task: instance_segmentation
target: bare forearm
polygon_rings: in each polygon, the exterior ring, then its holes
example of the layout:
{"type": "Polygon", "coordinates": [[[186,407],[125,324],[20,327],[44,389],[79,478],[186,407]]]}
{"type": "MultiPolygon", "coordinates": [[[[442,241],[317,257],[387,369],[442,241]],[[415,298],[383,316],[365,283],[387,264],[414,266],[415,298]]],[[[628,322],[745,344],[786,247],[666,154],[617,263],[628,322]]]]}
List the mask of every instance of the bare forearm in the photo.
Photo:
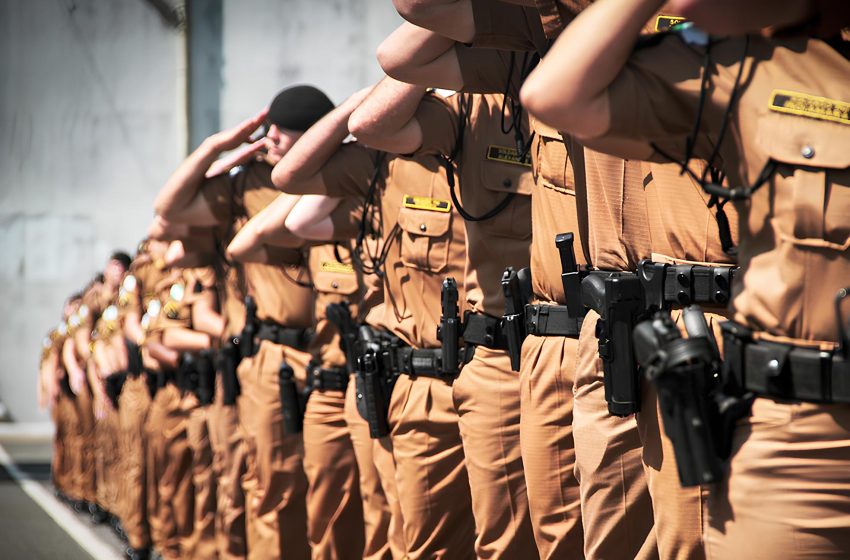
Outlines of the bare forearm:
{"type": "Polygon", "coordinates": [[[160,191],[154,203],[155,212],[167,220],[176,219],[179,215],[179,211],[185,209],[196,197],[204,179],[205,173],[221,153],[221,149],[215,144],[214,140],[207,139],[188,157],[179,166],[160,191]]]}
{"type": "Polygon", "coordinates": [[[163,332],[162,341],[163,345],[172,350],[179,352],[193,352],[203,350],[209,348],[211,344],[210,336],[204,333],[189,329],[183,328],[168,328],[163,332]]]}
{"type": "Polygon", "coordinates": [[[377,52],[378,61],[388,76],[403,82],[425,86],[432,86],[458,90],[463,87],[463,79],[455,48],[457,42],[434,32],[405,22],[381,43],[377,52]]]}
{"type": "Polygon", "coordinates": [[[453,40],[468,43],[475,39],[475,29],[472,5],[471,0],[393,0],[394,5],[401,16],[406,20],[418,26],[432,30],[453,40]]]}
{"type": "Polygon", "coordinates": [[[349,129],[362,142],[375,148],[387,150],[396,153],[409,153],[418,149],[422,142],[421,130],[413,117],[426,91],[424,87],[401,82],[389,77],[385,77],[354,112],[349,120],[349,129]]]}
{"type": "Polygon", "coordinates": [[[593,136],[608,129],[610,115],[608,107],[607,89],[625,65],[644,23],[663,5],[663,0],[599,0],[580,14],[558,39],[554,46],[526,81],[521,92],[522,103],[532,113],[551,126],[582,136],[593,136]]]}

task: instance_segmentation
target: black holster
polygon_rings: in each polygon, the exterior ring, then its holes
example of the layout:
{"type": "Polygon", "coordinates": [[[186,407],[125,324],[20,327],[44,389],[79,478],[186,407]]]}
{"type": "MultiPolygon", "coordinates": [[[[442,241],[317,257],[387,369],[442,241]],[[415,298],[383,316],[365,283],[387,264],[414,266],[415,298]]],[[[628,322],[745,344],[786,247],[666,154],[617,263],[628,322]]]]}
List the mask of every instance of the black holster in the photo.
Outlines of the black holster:
{"type": "Polygon", "coordinates": [[[242,357],[239,348],[232,339],[230,340],[219,349],[217,369],[221,372],[222,380],[223,404],[229,406],[235,405],[237,397],[241,394],[241,390],[237,374],[237,369],[242,357]]]}
{"type": "Polygon", "coordinates": [[[257,304],[252,296],[245,297],[246,317],[245,324],[239,339],[239,349],[242,358],[251,357],[255,355],[257,351],[256,337],[258,328],[257,311],[257,304]]]}
{"type": "Polygon", "coordinates": [[[288,435],[294,435],[303,432],[303,418],[308,392],[299,390],[294,377],[294,371],[284,360],[280,366],[278,379],[279,383],[279,390],[282,409],[284,433],[288,435]]]}
{"type": "Polygon", "coordinates": [[[117,410],[119,405],[119,397],[128,374],[127,371],[119,371],[107,376],[104,381],[106,394],[112,404],[113,408],[117,410]]]}
{"type": "Polygon", "coordinates": [[[531,280],[530,271],[527,267],[515,272],[512,267],[508,267],[504,272],[501,279],[501,285],[505,302],[505,313],[503,317],[504,332],[507,340],[507,349],[513,371],[518,372],[521,366],[521,351],[523,342],[527,335],[525,320],[525,307],[531,294],[531,280]]]}
{"type": "Polygon", "coordinates": [[[206,406],[212,404],[215,394],[215,369],[211,350],[204,350],[199,353],[197,365],[197,382],[195,392],[201,406],[206,406]]]}
{"type": "Polygon", "coordinates": [[[684,310],[689,337],[682,338],[678,328],[666,312],[657,312],[652,319],[639,324],[633,332],[637,357],[646,376],[656,387],[664,431],[672,442],[681,485],[685,487],[716,483],[723,477],[724,461],[728,459],[735,422],[744,415],[749,406],[744,400],[727,395],[717,377],[721,362],[713,336],[698,306],[693,306],[684,310]]]}
{"type": "Polygon", "coordinates": [[[373,332],[369,326],[360,326],[358,340],[358,355],[356,363],[355,378],[358,400],[358,410],[369,426],[370,437],[379,438],[389,434],[388,411],[391,394],[395,383],[396,377],[387,371],[383,355],[387,341],[381,340],[378,334],[373,332]]]}
{"type": "Polygon", "coordinates": [[[159,384],[159,376],[158,372],[149,369],[145,369],[144,372],[146,377],[145,378],[148,393],[151,399],[154,399],[160,387],[159,384]]]}
{"type": "Polygon", "coordinates": [[[605,395],[610,415],[624,417],[640,411],[640,388],[633,346],[632,331],[643,315],[645,307],[640,281],[636,275],[629,273],[607,273],[593,272],[584,278],[581,284],[583,304],[597,312],[600,317],[596,329],[600,357],[603,363],[605,395]]]}

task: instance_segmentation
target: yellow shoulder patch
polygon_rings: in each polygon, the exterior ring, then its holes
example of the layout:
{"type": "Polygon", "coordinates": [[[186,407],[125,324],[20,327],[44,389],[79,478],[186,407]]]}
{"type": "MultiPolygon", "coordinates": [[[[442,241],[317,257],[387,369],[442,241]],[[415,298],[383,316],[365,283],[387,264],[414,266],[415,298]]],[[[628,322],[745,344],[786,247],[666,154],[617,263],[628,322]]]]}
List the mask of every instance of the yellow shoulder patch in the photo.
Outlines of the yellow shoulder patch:
{"type": "Polygon", "coordinates": [[[519,153],[515,147],[511,147],[494,145],[489,145],[487,151],[487,159],[491,161],[497,161],[503,163],[528,167],[531,167],[531,157],[529,153],[526,153],[522,159],[519,158],[519,153]]]}
{"type": "Polygon", "coordinates": [[[683,17],[679,16],[663,15],[656,16],[655,29],[656,32],[661,32],[670,30],[674,26],[687,21],[687,19],[683,17]]]}
{"type": "Polygon", "coordinates": [[[414,209],[447,213],[451,211],[451,204],[449,201],[418,196],[408,195],[404,195],[403,202],[404,207],[414,209]]]}
{"type": "Polygon", "coordinates": [[[346,274],[354,274],[354,269],[352,265],[343,263],[336,261],[323,261],[321,264],[321,272],[330,272],[346,274]]]}
{"type": "Polygon", "coordinates": [[[777,89],[771,93],[769,104],[769,110],[783,113],[846,124],[850,124],[850,103],[813,95],[785,90],[777,89]]]}

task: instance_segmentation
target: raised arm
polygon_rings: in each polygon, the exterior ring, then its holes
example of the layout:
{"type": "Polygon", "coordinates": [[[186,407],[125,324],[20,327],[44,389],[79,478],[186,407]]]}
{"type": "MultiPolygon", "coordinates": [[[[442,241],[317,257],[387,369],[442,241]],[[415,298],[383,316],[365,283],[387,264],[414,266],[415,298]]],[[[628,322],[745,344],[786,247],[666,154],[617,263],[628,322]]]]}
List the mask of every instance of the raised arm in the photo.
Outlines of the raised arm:
{"type": "Polygon", "coordinates": [[[406,83],[457,90],[462,89],[464,84],[461,68],[456,49],[457,42],[449,38],[405,21],[379,45],[377,52],[378,61],[385,73],[395,79],[406,83]]]}
{"type": "Polygon", "coordinates": [[[413,153],[422,145],[423,139],[422,130],[414,115],[426,91],[424,87],[404,83],[386,76],[351,115],[348,124],[350,132],[363,143],[376,149],[393,153],[406,154],[413,153]]]}
{"type": "Polygon", "coordinates": [[[331,241],[336,239],[334,224],[330,214],[339,206],[342,199],[329,197],[321,195],[304,195],[295,206],[286,218],[284,228],[303,239],[318,241],[331,241]]]}
{"type": "Polygon", "coordinates": [[[242,262],[254,262],[265,263],[269,262],[269,255],[266,246],[271,245],[280,247],[297,248],[304,244],[303,239],[295,235],[285,228],[284,224],[290,212],[301,197],[298,195],[282,194],[273,201],[245,224],[231,241],[227,248],[229,257],[242,262]]]}
{"type": "Polygon", "coordinates": [[[581,138],[592,138],[605,132],[610,126],[611,114],[608,95],[608,89],[625,64],[645,23],[663,4],[664,0],[598,0],[580,14],[560,36],[553,47],[526,81],[521,90],[521,99],[523,106],[545,123],[581,138]]]}
{"type": "Polygon", "coordinates": [[[433,30],[455,41],[469,43],[475,38],[475,25],[471,0],[393,0],[393,4],[400,15],[409,22],[421,27],[433,30]]]}
{"type": "MultiPolygon", "coordinates": [[[[197,149],[182,162],[163,187],[155,200],[154,207],[157,213],[169,221],[204,226],[216,225],[217,221],[205,200],[199,192],[205,177],[211,166],[224,151],[235,149],[249,140],[251,134],[261,125],[268,111],[264,110],[231,129],[219,132],[205,139],[197,149]]],[[[246,161],[264,145],[262,141],[252,143],[249,149],[240,151],[240,157],[227,163],[232,167],[246,161]]]]}
{"type": "Polygon", "coordinates": [[[306,189],[307,186],[321,180],[320,173],[322,167],[336,151],[349,134],[348,120],[353,111],[357,108],[372,88],[366,88],[355,93],[309,128],[275,166],[272,175],[272,179],[276,187],[285,192],[298,184],[298,192],[314,191],[318,189],[306,189]]]}

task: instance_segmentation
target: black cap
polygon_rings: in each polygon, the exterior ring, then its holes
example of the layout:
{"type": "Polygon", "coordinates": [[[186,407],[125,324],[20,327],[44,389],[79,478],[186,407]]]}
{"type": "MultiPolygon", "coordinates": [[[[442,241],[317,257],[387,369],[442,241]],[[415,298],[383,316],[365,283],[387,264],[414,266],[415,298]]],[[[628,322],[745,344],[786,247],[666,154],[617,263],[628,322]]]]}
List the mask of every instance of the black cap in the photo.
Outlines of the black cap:
{"type": "Polygon", "coordinates": [[[283,129],[302,132],[307,130],[320,119],[334,108],[334,103],[320,90],[310,85],[300,85],[284,89],[276,95],[270,105],[267,118],[273,124],[283,129]]]}
{"type": "Polygon", "coordinates": [[[124,267],[125,270],[129,269],[132,260],[130,256],[126,253],[122,251],[115,251],[110,257],[110,261],[113,260],[119,261],[124,267]]]}

